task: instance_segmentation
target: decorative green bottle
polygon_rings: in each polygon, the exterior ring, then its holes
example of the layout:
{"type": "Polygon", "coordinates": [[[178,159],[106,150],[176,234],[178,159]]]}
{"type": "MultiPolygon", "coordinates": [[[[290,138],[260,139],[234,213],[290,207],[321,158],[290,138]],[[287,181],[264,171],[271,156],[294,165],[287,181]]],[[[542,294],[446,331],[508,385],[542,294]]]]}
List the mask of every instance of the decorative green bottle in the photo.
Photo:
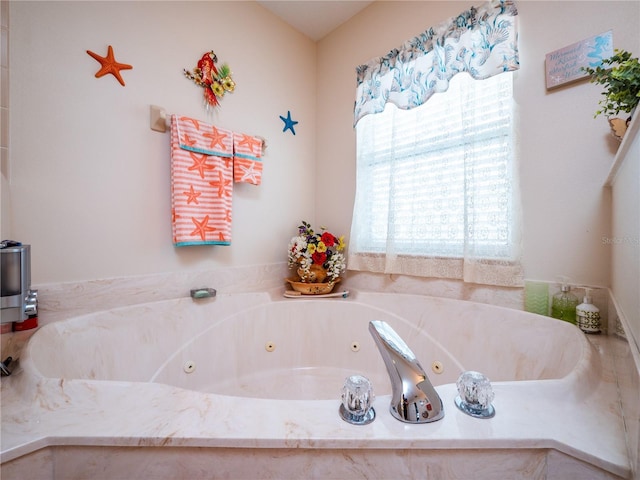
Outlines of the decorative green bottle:
{"type": "Polygon", "coordinates": [[[578,297],[573,294],[569,285],[563,284],[560,292],[556,293],[552,298],[551,315],[554,318],[566,321],[573,324],[576,324],[576,308],[579,303],[578,297]]]}

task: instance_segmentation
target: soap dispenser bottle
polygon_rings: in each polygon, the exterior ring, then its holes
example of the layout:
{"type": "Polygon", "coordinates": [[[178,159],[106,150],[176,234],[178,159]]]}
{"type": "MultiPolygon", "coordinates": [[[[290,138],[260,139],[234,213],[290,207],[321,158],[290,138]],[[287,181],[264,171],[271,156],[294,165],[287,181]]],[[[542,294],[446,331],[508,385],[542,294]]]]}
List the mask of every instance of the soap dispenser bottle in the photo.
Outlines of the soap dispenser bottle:
{"type": "Polygon", "coordinates": [[[601,332],[601,322],[599,310],[596,306],[592,304],[591,295],[591,289],[585,288],[585,295],[582,303],[576,307],[577,324],[583,332],[592,334],[601,332]]]}
{"type": "Polygon", "coordinates": [[[569,285],[564,281],[563,281],[560,292],[556,293],[552,298],[551,315],[554,318],[563,320],[576,325],[576,308],[579,303],[579,299],[572,293],[569,285]]]}

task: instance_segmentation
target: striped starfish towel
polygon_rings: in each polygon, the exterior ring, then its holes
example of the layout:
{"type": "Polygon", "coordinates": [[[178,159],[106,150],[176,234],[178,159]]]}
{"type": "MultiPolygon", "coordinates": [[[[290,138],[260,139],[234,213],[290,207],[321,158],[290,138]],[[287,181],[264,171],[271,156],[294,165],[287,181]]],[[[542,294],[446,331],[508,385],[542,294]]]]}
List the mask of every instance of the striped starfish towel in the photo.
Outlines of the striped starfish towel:
{"type": "Polygon", "coordinates": [[[263,143],[262,139],[244,134],[240,134],[234,133],[234,181],[237,183],[249,183],[255,185],[260,185],[262,177],[262,149],[263,143]]]}
{"type": "Polygon", "coordinates": [[[231,239],[233,160],[233,133],[198,120],[187,117],[171,115],[171,175],[173,242],[175,246],[204,245],[230,245],[231,239]]]}

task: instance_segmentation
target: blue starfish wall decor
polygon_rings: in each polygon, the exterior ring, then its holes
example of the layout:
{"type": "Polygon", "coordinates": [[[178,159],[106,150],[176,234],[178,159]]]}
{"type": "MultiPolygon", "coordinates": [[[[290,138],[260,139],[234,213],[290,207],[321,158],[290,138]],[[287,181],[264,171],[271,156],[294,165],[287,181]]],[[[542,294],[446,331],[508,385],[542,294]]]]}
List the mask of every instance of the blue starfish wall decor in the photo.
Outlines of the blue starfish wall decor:
{"type": "Polygon", "coordinates": [[[290,110],[289,112],[288,110],[287,117],[285,117],[280,115],[280,119],[284,122],[285,126],[284,124],[283,132],[286,132],[287,129],[290,129],[293,135],[297,135],[294,129],[294,126],[300,122],[292,120],[290,110]]]}

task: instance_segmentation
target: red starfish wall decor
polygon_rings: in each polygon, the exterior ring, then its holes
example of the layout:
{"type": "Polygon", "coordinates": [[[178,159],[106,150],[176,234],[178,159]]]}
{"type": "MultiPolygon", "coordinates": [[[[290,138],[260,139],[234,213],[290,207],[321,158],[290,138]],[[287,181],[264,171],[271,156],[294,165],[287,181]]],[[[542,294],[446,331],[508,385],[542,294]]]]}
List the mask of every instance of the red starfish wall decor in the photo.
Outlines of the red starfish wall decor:
{"type": "Polygon", "coordinates": [[[95,75],[96,79],[107,74],[112,74],[119,82],[122,86],[126,85],[120,74],[120,70],[132,69],[133,67],[130,65],[116,62],[113,52],[113,48],[110,44],[108,47],[108,52],[106,57],[102,57],[91,51],[87,50],[87,53],[101,64],[101,68],[95,75]]]}

